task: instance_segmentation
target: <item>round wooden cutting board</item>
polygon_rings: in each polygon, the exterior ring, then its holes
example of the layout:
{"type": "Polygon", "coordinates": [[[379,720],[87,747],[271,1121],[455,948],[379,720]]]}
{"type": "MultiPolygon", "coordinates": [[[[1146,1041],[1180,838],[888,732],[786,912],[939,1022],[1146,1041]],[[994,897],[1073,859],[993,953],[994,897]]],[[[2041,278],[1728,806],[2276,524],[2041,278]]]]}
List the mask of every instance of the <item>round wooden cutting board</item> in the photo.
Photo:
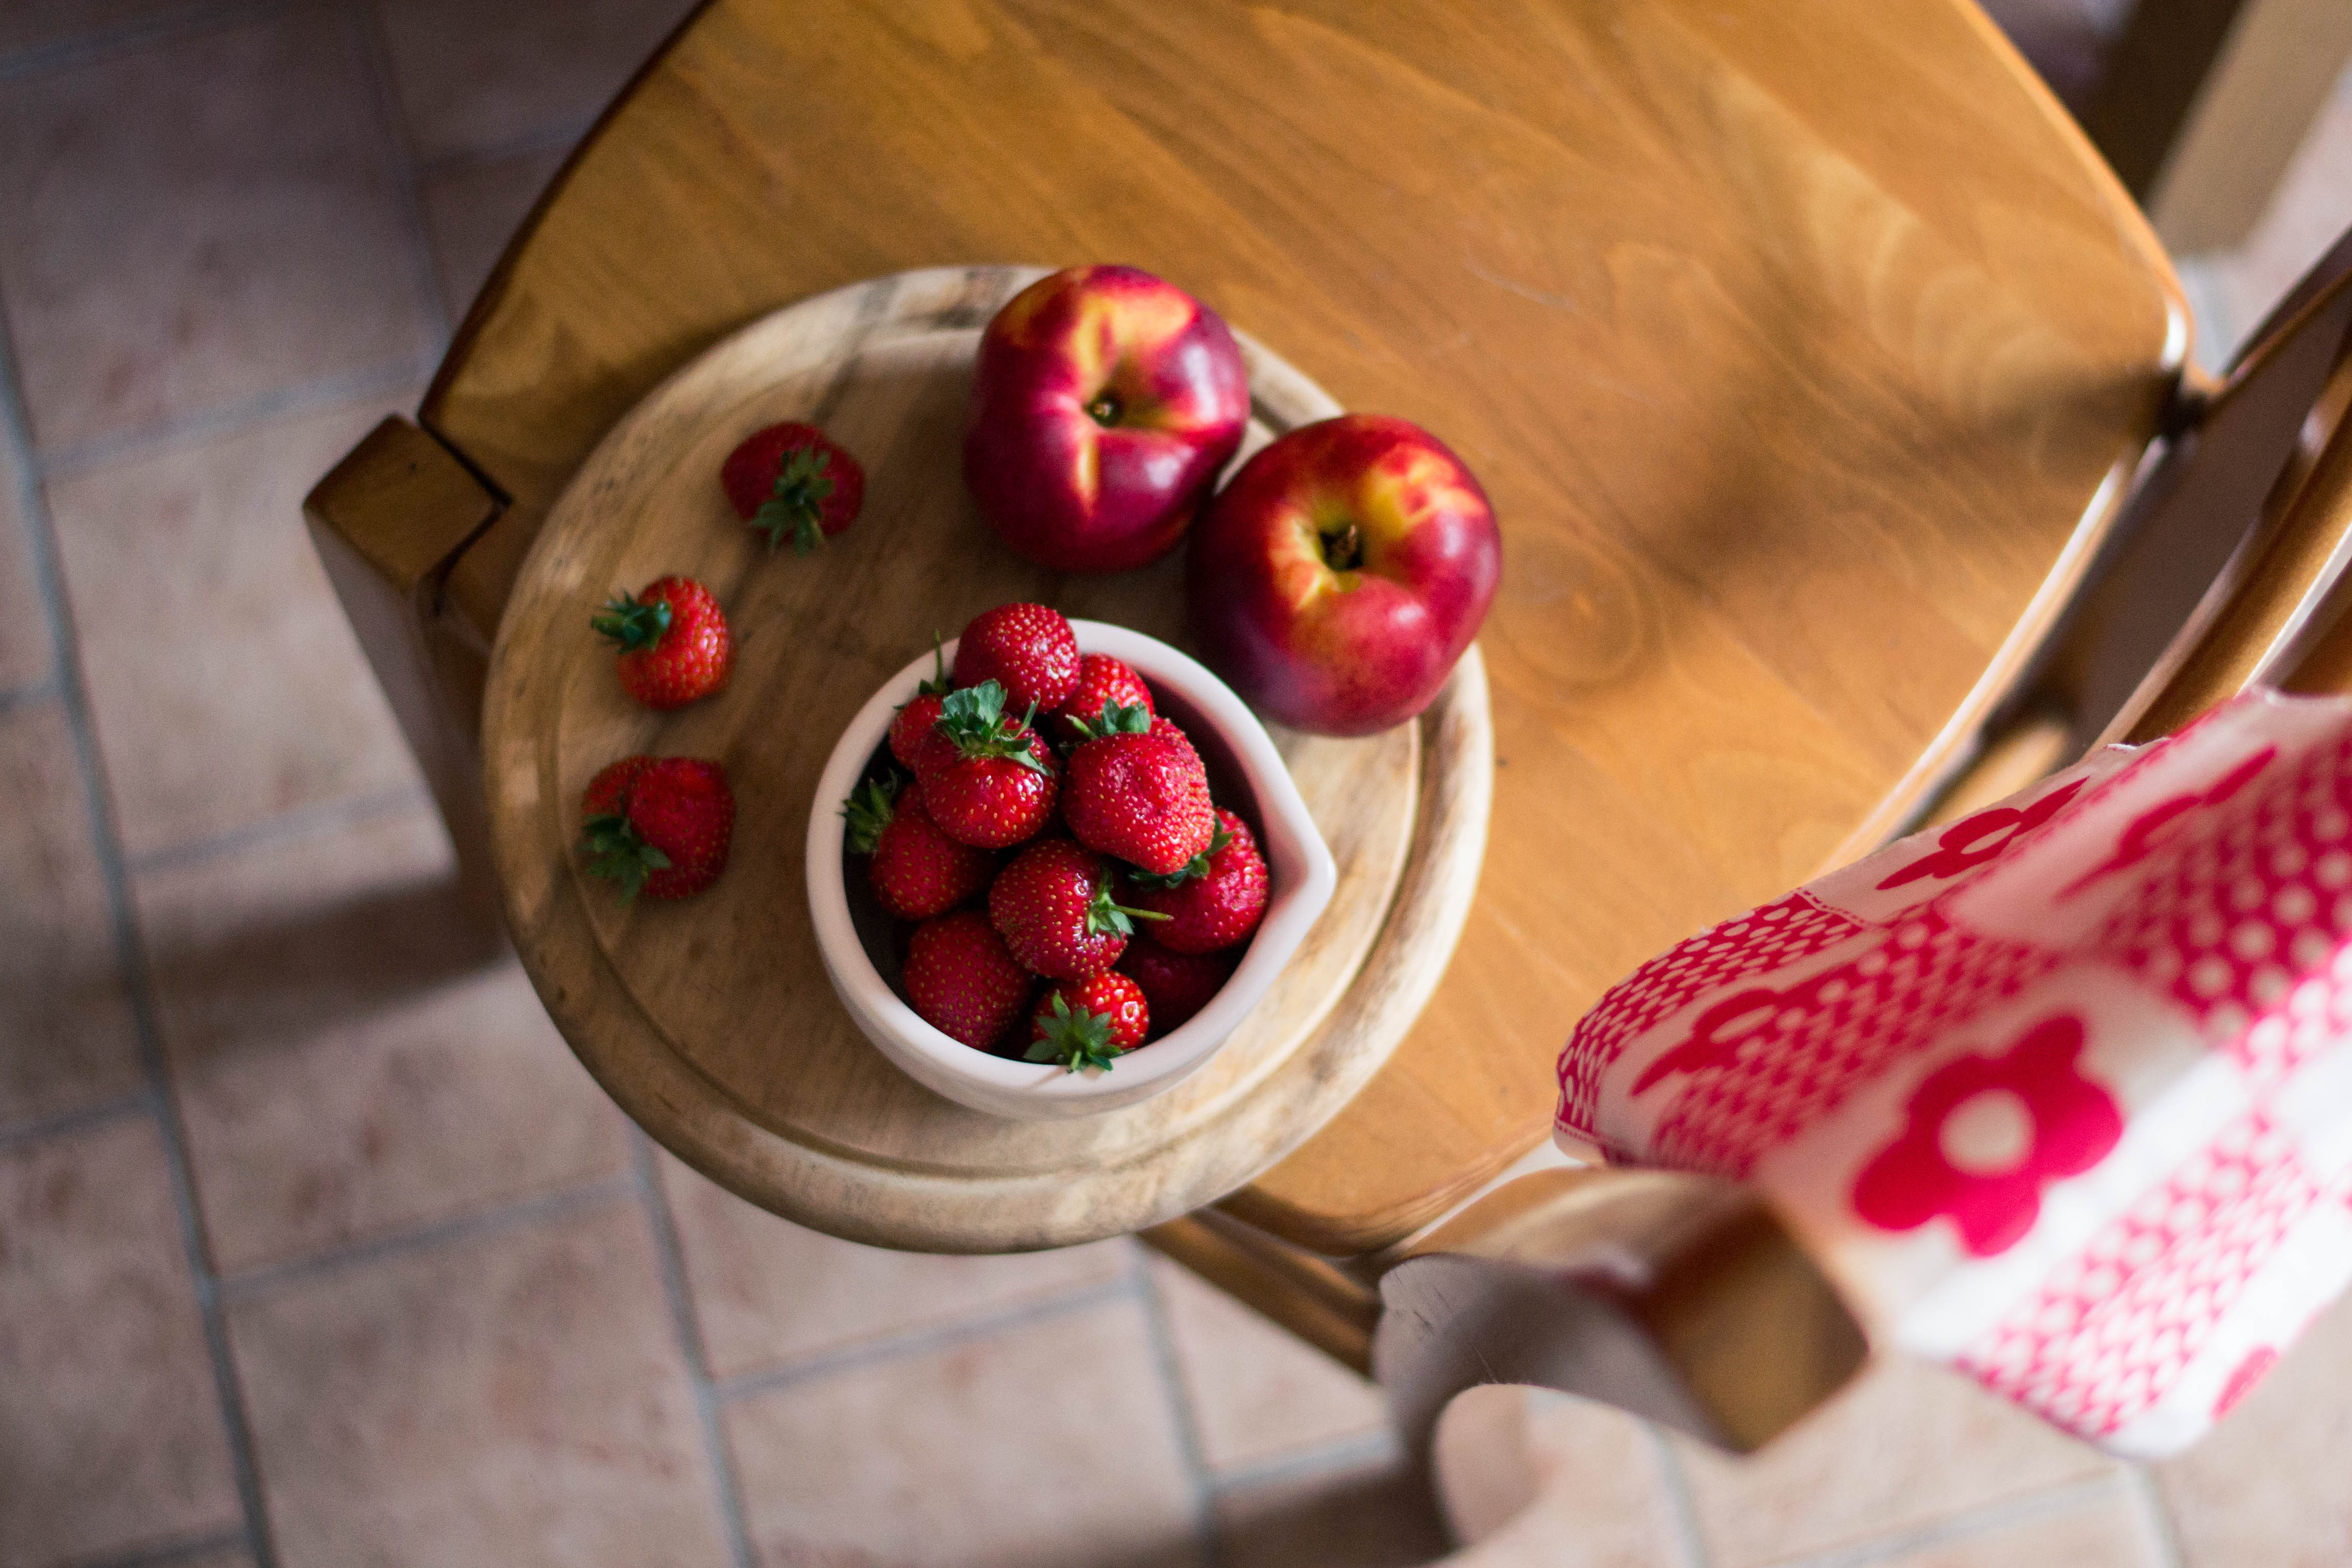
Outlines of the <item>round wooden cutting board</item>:
{"type": "MultiPolygon", "coordinates": [[[[494,652],[484,725],[486,782],[509,916],[521,957],[550,1012],[593,1076],[655,1138],[725,1186],[797,1222],[854,1240],[924,1251],[998,1251],[1072,1244],[1157,1224],[1224,1195],[1294,1149],[1360,1089],[1396,1046],[1436,983],[1465,917],[1486,834],[1493,759],[1484,670],[1475,648],[1418,723],[1357,742],[1273,732],[1339,868],[1336,897],[1271,992],[1211,1063],[1171,1092],[1136,1106],[1062,1122],[1004,1121],[944,1100],[899,1073],[852,1026],[821,968],[803,895],[803,842],[818,773],[849,718],[896,669],[982,608],[1023,598],[1181,643],[1181,552],[1145,571],[1108,577],[1057,576],[1016,559],[981,523],[959,477],[963,414],[979,330],[1039,269],[994,267],[913,271],[837,290],[773,313],[710,349],[647,396],[600,444],[548,518],[517,583],[494,652]],[[638,752],[721,759],[740,803],[730,866],[715,889],[685,901],[619,906],[609,886],[581,876],[573,855],[583,785],[604,763],[638,752]],[[612,594],[672,572],[696,576],[725,604],[740,648],[728,691],[672,716],[640,709],[624,696],[589,616],[612,594]],[[857,523],[811,557],[774,554],[732,512],[716,480],[722,458],[751,430],[791,417],[817,423],[864,462],[869,489],[857,523]]],[[[1296,371],[1244,337],[1254,395],[1248,450],[1338,406],[1296,371]]]]}

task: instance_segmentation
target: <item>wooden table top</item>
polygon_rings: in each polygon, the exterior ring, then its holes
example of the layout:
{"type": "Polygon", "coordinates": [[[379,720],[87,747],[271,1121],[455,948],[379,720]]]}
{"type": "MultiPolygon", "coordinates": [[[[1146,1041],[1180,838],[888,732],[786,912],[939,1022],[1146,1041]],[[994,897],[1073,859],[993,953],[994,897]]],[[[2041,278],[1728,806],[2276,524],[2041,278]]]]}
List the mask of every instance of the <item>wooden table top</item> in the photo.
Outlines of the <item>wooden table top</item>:
{"type": "Polygon", "coordinates": [[[511,500],[449,576],[450,606],[488,639],[536,526],[598,437],[663,375],[730,328],[789,300],[887,271],[950,263],[1127,261],[1171,278],[1279,352],[1349,406],[1413,418],[1456,447],[1493,493],[1506,540],[1504,584],[1485,634],[1498,763],[1486,870],[1456,961],[1389,1068],[1318,1135],[1232,1201],[1249,1218],[1329,1251],[1381,1244],[1444,1206],[1544,1135],[1554,1094],[1550,1063],[1575,1016],[1647,955],[1887,833],[1931,784],[2065,585],[2144,443],[2186,350],[2186,313],[2166,260],[2127,200],[2015,55],[1966,0],[1508,1],[1488,5],[907,0],[882,6],[719,0],[679,33],[561,174],[471,312],[421,415],[511,500]]]}

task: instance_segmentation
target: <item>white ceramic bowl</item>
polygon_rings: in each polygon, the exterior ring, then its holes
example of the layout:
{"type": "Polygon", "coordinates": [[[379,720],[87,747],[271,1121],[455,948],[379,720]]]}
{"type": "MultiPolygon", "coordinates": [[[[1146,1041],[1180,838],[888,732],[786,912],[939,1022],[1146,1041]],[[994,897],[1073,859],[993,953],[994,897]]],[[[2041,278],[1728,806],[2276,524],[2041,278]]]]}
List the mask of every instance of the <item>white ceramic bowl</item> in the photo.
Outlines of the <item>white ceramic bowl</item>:
{"type": "MultiPolygon", "coordinates": [[[[865,888],[862,868],[846,868],[841,805],[881,750],[895,712],[933,671],[929,651],[904,668],[859,710],[832,752],[819,784],[807,831],[807,891],[822,959],[842,1002],[865,1035],[898,1066],[934,1091],[972,1108],[1014,1119],[1041,1120],[1094,1113],[1161,1094],[1204,1064],[1266,992],[1331,898],[1337,882],[1334,862],[1264,727],[1226,685],[1198,662],[1157,639],[1108,623],[1071,622],[1080,650],[1114,656],[1134,668],[1151,687],[1160,709],[1187,731],[1207,765],[1220,803],[1256,826],[1271,883],[1266,910],[1233,976],[1202,1011],[1173,1032],[1117,1059],[1113,1068],[1078,1071],[999,1057],[964,1046],[919,1018],[877,968],[859,928],[885,952],[893,949],[892,922],[865,888]]],[[[951,665],[956,644],[944,647],[951,665]]]]}

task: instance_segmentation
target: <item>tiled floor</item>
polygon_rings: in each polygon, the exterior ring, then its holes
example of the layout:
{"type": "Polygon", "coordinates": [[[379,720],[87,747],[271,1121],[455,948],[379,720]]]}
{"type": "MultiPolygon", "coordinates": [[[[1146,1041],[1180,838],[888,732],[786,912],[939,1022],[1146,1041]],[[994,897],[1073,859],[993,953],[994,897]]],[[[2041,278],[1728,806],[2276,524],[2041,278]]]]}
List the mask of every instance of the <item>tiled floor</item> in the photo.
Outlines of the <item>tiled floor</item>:
{"type": "MultiPolygon", "coordinates": [[[[397,1564],[1157,1564],[1359,1568],[1429,1562],[1445,1547],[1426,1500],[1401,1479],[1376,1393],[1129,1242],[1007,1259],[910,1258],[836,1243],[757,1213],[653,1149],[611,1109],[557,1039],[513,963],[462,934],[443,837],[299,528],[299,494],[383,411],[412,405],[454,318],[565,146],[674,19],[681,0],[6,0],[0,10],[0,1566],[397,1564]]],[[[1553,1405],[1591,1525],[1559,1548],[1563,1564],[2319,1564],[2352,1561],[2352,1313],[2347,1308],[2197,1454],[2152,1474],[2117,1468],[1939,1373],[1890,1366],[1758,1460],[1736,1465],[1602,1410],[1553,1405]]],[[[2210,329],[2227,341],[2343,222],[2352,98],[2341,98],[2255,243],[2190,274],[2210,329]]]]}

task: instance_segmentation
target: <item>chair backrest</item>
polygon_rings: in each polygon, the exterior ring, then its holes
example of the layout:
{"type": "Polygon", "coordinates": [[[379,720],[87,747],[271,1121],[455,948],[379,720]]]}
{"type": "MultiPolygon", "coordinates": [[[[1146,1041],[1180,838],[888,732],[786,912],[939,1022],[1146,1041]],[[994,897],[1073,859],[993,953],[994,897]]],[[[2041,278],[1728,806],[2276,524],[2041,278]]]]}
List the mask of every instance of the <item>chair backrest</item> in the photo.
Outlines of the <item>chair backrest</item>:
{"type": "Polygon", "coordinates": [[[1892,829],[1948,768],[2065,599],[2177,384],[2187,316],[2168,268],[2134,208],[2022,62],[1965,0],[1811,1],[1733,12],[1691,0],[1610,8],[1550,4],[1263,11],[1228,0],[1171,16],[1139,3],[1073,8],[1040,0],[902,10],[718,0],[666,46],[562,172],[471,310],[420,415],[500,507],[433,583],[427,641],[449,668],[479,661],[540,520],[597,437],[650,386],[719,333],[783,302],[876,273],[946,261],[1126,259],[1176,279],[1291,357],[1348,405],[1412,416],[1454,444],[1491,484],[1507,538],[1505,593],[1486,632],[1501,753],[1486,892],[1434,1005],[1391,1068],[1334,1125],[1242,1200],[1252,1218],[1328,1251],[1379,1246],[1433,1216],[1540,1135],[1543,1066],[1560,1025],[1646,952],[1892,829]]]}
{"type": "MultiPolygon", "coordinates": [[[[1714,1178],[1653,1169],[1544,1172],[1501,1186],[1412,1246],[1385,1279],[1375,1359],[1408,1437],[1424,1443],[1450,1398],[1486,1381],[1543,1384],[1605,1400],[1740,1450],[1753,1447],[1827,1398],[1863,1363],[1863,1336],[1822,1270],[1752,1193],[1714,1178]]],[[[2175,456],[2153,471],[2163,507],[2201,502],[2220,513],[2211,527],[2244,542],[2215,552],[2233,563],[2131,703],[2133,744],[2158,739],[2249,686],[2352,696],[2352,235],[2346,236],[2274,310],[2194,429],[2176,434],[2175,456]]]]}

